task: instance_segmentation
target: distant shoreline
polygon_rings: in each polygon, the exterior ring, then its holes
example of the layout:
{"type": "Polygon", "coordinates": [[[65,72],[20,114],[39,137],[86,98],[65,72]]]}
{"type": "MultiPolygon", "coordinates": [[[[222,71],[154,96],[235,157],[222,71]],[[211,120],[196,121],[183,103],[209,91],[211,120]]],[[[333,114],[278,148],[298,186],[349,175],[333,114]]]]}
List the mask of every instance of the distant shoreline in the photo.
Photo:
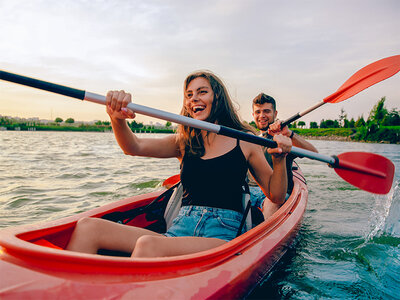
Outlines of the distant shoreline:
{"type": "MultiPolygon", "coordinates": [[[[68,132],[112,132],[112,127],[104,125],[103,126],[91,125],[67,126],[45,125],[27,126],[15,125],[13,126],[0,126],[0,131],[45,131],[68,132]]],[[[145,128],[136,129],[132,129],[133,132],[140,133],[174,133],[173,129],[165,128],[156,128],[153,126],[149,126],[145,128]]]]}
{"type": "Polygon", "coordinates": [[[376,143],[396,144],[400,144],[400,126],[394,126],[388,127],[382,126],[376,129],[372,129],[367,127],[349,128],[317,128],[309,129],[291,128],[294,132],[302,136],[303,138],[313,140],[325,140],[344,141],[353,142],[376,143]]]}
{"type": "MultiPolygon", "coordinates": [[[[311,140],[341,141],[350,142],[375,143],[396,144],[400,144],[400,128],[390,129],[390,135],[386,140],[384,135],[378,140],[373,140],[357,139],[357,130],[353,128],[335,128],[313,129],[290,128],[296,133],[306,139],[311,140]]],[[[22,131],[26,132],[29,131],[44,131],[51,132],[49,131],[68,132],[95,132],[112,133],[112,129],[111,126],[37,126],[35,127],[27,127],[23,128],[17,127],[10,129],[4,127],[0,127],[0,131],[22,131]]],[[[158,134],[162,133],[169,134],[176,132],[172,129],[162,128],[148,128],[144,129],[131,129],[135,133],[154,133],[158,134]]]]}

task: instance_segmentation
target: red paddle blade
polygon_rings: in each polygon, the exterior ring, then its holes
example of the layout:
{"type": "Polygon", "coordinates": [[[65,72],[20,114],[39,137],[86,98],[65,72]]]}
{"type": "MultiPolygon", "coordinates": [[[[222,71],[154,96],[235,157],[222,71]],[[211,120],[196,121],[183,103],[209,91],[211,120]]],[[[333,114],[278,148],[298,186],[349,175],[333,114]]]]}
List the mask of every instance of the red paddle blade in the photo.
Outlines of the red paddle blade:
{"type": "Polygon", "coordinates": [[[380,60],[368,65],[360,70],[354,74],[334,93],[327,97],[322,100],[326,103],[337,103],[347,99],[351,97],[365,89],[377,83],[390,77],[399,72],[400,68],[400,55],[395,55],[397,56],[388,57],[380,60]]]}
{"type": "Polygon", "coordinates": [[[388,159],[380,155],[366,152],[348,152],[338,155],[339,163],[334,167],[337,174],[346,181],[359,188],[366,191],[377,194],[386,194],[391,190],[395,169],[394,164],[388,159]]]}
{"type": "Polygon", "coordinates": [[[177,175],[174,175],[168,178],[163,182],[163,186],[167,188],[167,189],[171,187],[176,184],[176,183],[180,181],[180,174],[175,174],[177,175]]]}

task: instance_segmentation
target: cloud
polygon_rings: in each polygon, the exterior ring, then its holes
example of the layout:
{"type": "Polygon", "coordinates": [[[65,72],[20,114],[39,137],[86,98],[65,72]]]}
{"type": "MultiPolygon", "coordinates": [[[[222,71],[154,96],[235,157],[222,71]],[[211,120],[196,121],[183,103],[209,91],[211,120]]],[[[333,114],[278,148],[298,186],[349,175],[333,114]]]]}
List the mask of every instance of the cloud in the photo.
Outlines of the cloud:
{"type": "MultiPolygon", "coordinates": [[[[400,43],[398,14],[400,2],[387,0],[378,2],[374,1],[251,1],[226,0],[214,1],[145,1],[56,1],[44,0],[30,1],[17,0],[13,1],[0,1],[0,40],[0,62],[1,68],[103,94],[109,89],[124,89],[133,92],[134,99],[140,103],[174,112],[180,112],[183,80],[188,73],[200,69],[210,69],[222,77],[240,106],[243,119],[251,120],[249,101],[260,91],[268,92],[278,100],[279,113],[282,118],[304,109],[333,92],[349,77],[360,68],[378,59],[399,53],[400,43]]],[[[379,98],[386,95],[388,107],[399,106],[400,93],[391,79],[387,84],[371,88],[343,105],[349,116],[365,115],[379,98]]],[[[18,112],[18,108],[4,102],[5,93],[8,98],[26,97],[27,89],[8,90],[8,85],[2,84],[3,93],[0,97],[0,113],[8,111],[18,112]]],[[[329,107],[306,118],[306,121],[338,117],[341,103],[338,107],[329,107]]],[[[94,118],[89,107],[85,118],[85,110],[78,115],[84,119],[94,118]]],[[[48,112],[46,107],[36,103],[35,114],[40,108],[48,112]]],[[[68,114],[74,114],[75,106],[69,106],[68,114]]],[[[96,119],[106,118],[103,109],[96,119]]],[[[55,96],[42,94],[44,100],[55,96]]]]}

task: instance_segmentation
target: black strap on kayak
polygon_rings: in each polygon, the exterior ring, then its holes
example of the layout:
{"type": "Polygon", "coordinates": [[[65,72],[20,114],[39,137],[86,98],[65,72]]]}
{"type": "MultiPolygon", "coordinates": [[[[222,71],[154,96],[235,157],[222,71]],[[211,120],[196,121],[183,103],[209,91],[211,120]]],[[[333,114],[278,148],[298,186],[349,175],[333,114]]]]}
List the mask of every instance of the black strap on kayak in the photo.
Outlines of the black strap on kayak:
{"type": "Polygon", "coordinates": [[[246,221],[248,215],[251,208],[251,201],[248,201],[246,207],[244,211],[240,225],[240,226],[237,232],[236,237],[240,236],[242,233],[243,228],[246,221]]]}
{"type": "Polygon", "coordinates": [[[243,199],[244,207],[245,207],[240,226],[239,227],[236,237],[240,236],[243,232],[242,232],[245,225],[246,223],[246,229],[249,230],[263,222],[265,220],[262,211],[259,207],[255,206],[252,205],[249,187],[247,181],[243,186],[243,199]]]}
{"type": "Polygon", "coordinates": [[[173,193],[175,188],[181,183],[179,182],[164,192],[152,201],[152,202],[145,206],[133,209],[123,212],[118,211],[112,212],[102,216],[101,218],[104,219],[123,224],[126,224],[133,220],[136,217],[142,214],[146,213],[146,219],[156,220],[158,216],[163,216],[164,211],[167,205],[168,201],[173,193]]]}
{"type": "Polygon", "coordinates": [[[244,210],[240,226],[239,227],[236,237],[237,237],[242,234],[243,229],[246,223],[246,228],[247,230],[251,229],[252,225],[251,215],[249,215],[249,213],[251,206],[250,192],[249,187],[247,182],[246,181],[242,187],[242,198],[244,210]]]}

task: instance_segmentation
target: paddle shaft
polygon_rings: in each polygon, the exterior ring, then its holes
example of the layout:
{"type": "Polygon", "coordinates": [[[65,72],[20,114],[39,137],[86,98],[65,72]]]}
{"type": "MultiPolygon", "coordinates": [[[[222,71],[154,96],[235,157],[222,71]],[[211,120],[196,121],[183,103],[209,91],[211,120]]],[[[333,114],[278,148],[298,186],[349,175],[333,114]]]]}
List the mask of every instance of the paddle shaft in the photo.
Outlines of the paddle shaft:
{"type": "Polygon", "coordinates": [[[318,102],[314,105],[307,109],[292,116],[281,123],[281,128],[283,128],[289,124],[295,121],[305,115],[316,109],[325,104],[327,103],[323,101],[319,101],[321,102],[318,102]]]}
{"type": "MultiPolygon", "coordinates": [[[[271,148],[277,147],[276,142],[265,138],[223,126],[171,113],[134,103],[129,103],[127,107],[136,113],[142,114],[148,116],[153,117],[196,128],[239,139],[253,143],[271,148]]],[[[3,71],[0,71],[0,79],[28,86],[52,92],[79,99],[104,105],[106,104],[106,98],[105,96],[77,89],[32,78],[11,73],[3,71]]],[[[316,153],[292,146],[292,153],[300,157],[307,157],[316,159],[328,163],[333,163],[335,162],[334,158],[327,156],[314,158],[321,155],[314,156],[316,153]]]]}
{"type": "MultiPolygon", "coordinates": [[[[129,103],[127,107],[136,113],[165,120],[176,123],[230,137],[271,148],[276,148],[277,146],[276,142],[265,138],[233,129],[223,126],[175,114],[152,108],[134,103],[129,103]]],[[[97,94],[65,86],[3,71],[0,70],[0,79],[32,87],[83,100],[105,105],[106,103],[106,97],[102,95],[97,94]]],[[[304,157],[328,163],[329,164],[335,164],[335,158],[306,150],[298,147],[292,147],[291,153],[299,157],[304,157]]]]}
{"type": "MultiPolygon", "coordinates": [[[[384,194],[388,193],[392,184],[394,173],[394,166],[391,161],[379,155],[368,153],[359,154],[350,152],[339,154],[339,157],[333,156],[328,156],[295,147],[292,147],[291,153],[299,157],[306,157],[315,160],[327,163],[335,169],[336,173],[348,182],[360,188],[373,193],[384,194]],[[362,161],[357,161],[357,156],[363,156],[362,161]],[[373,160],[372,165],[368,162],[373,160]]],[[[274,141],[223,126],[206,122],[140,105],[133,103],[129,103],[128,108],[137,113],[169,121],[231,137],[271,148],[278,147],[274,141]]],[[[0,70],[0,79],[44,90],[83,100],[105,105],[106,103],[106,97],[96,94],[48,82],[27,77],[3,71],[0,70]]]]}

